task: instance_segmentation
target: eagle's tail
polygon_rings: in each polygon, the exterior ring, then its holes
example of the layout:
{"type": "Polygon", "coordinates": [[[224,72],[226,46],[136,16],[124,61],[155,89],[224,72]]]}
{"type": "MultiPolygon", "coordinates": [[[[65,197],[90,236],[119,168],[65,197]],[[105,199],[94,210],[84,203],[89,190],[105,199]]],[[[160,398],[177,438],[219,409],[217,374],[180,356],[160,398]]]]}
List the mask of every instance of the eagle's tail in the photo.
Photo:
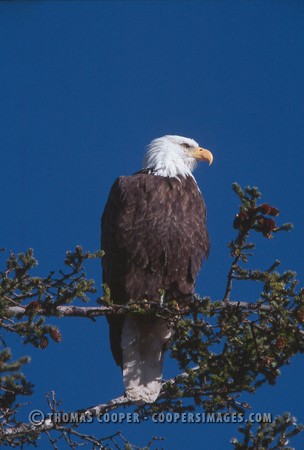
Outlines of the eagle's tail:
{"type": "Polygon", "coordinates": [[[121,344],[123,355],[123,362],[122,367],[124,384],[128,398],[138,404],[151,403],[157,399],[161,388],[164,351],[164,346],[172,336],[173,332],[168,326],[164,319],[148,319],[132,315],[128,315],[124,322],[122,333],[121,344]]]}

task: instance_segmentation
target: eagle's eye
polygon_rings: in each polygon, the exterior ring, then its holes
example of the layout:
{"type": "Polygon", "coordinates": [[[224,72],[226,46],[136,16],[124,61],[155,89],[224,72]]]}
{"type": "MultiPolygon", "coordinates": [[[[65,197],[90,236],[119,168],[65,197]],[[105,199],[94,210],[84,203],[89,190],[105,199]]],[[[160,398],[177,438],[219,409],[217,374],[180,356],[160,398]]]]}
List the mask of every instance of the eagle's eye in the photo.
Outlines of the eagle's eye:
{"type": "Polygon", "coordinates": [[[190,145],[186,143],[182,143],[181,146],[184,148],[189,149],[190,147],[190,145]]]}

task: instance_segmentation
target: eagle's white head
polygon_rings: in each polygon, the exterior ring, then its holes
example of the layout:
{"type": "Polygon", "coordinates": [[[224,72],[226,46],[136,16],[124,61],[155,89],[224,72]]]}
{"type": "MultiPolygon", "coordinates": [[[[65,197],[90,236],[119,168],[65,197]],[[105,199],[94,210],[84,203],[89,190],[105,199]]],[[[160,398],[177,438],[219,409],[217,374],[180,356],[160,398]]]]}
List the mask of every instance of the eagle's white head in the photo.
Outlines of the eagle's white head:
{"type": "Polygon", "coordinates": [[[144,160],[144,169],[152,169],[153,173],[156,175],[168,177],[183,177],[192,176],[192,172],[195,168],[198,161],[208,161],[211,165],[214,157],[210,151],[200,147],[197,142],[190,138],[173,135],[167,135],[163,137],[155,139],[149,144],[146,156],[144,160]]]}

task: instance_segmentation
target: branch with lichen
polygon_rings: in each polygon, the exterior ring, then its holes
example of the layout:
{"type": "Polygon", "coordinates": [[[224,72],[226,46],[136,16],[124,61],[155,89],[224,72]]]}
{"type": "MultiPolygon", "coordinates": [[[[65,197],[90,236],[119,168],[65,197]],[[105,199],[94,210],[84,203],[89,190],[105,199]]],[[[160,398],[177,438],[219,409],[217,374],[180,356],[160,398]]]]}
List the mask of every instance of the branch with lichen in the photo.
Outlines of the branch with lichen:
{"type": "MultiPolygon", "coordinates": [[[[54,392],[49,396],[47,396],[48,404],[50,408],[49,416],[42,420],[40,424],[36,425],[29,423],[24,423],[11,427],[4,427],[0,428],[0,444],[8,443],[11,445],[20,439],[21,436],[28,435],[37,438],[42,433],[48,432],[54,429],[58,429],[64,425],[52,420],[52,414],[57,413],[60,402],[55,401],[54,392]]],[[[65,421],[68,422],[73,423],[73,417],[80,417],[81,415],[84,417],[95,417],[98,415],[104,414],[114,410],[121,406],[125,406],[130,404],[129,400],[123,395],[106,403],[93,406],[71,412],[65,412],[65,421]],[[70,420],[67,419],[69,415],[70,420]]],[[[62,409],[60,412],[63,413],[62,409]]]]}
{"type": "Polygon", "coordinates": [[[96,293],[95,282],[91,279],[87,278],[84,269],[84,262],[90,259],[100,259],[103,253],[101,251],[93,253],[85,252],[79,245],[74,252],[67,252],[64,263],[67,269],[58,273],[52,272],[46,277],[33,276],[32,272],[38,264],[31,249],[17,255],[11,253],[5,264],[5,270],[0,273],[0,327],[8,332],[15,333],[22,337],[24,343],[30,343],[36,347],[47,348],[49,337],[56,342],[61,342],[61,334],[57,327],[45,323],[47,316],[61,316],[60,307],[64,306],[67,313],[76,307],[69,308],[72,302],[78,300],[84,302],[89,301],[89,296],[96,293]]]}
{"type": "Polygon", "coordinates": [[[258,199],[262,196],[257,187],[246,187],[244,191],[236,182],[232,186],[234,191],[238,196],[241,202],[238,215],[236,214],[233,224],[234,229],[238,231],[237,237],[229,243],[230,253],[233,259],[228,275],[226,288],[223,301],[228,302],[230,299],[230,295],[233,281],[239,268],[239,262],[248,262],[248,258],[252,253],[256,245],[247,241],[252,230],[261,234],[268,239],[273,239],[273,234],[282,231],[290,231],[293,226],[289,223],[277,226],[274,218],[280,214],[278,208],[271,206],[267,203],[257,204],[258,199]]]}
{"type": "Polygon", "coordinates": [[[303,431],[304,427],[302,424],[298,424],[296,418],[292,417],[290,413],[285,413],[281,416],[276,416],[272,423],[263,422],[258,426],[256,428],[252,422],[248,421],[245,426],[240,427],[239,430],[243,437],[242,442],[236,438],[232,438],[230,442],[233,446],[235,450],[254,450],[259,449],[292,450],[289,446],[289,440],[303,431]]]}
{"type": "MultiPolygon", "coordinates": [[[[24,423],[11,426],[7,424],[0,426],[0,444],[14,447],[18,446],[22,443],[25,435],[28,443],[36,444],[38,437],[45,433],[54,449],[58,449],[57,442],[63,439],[74,449],[79,446],[82,446],[85,442],[92,444],[92,448],[109,448],[109,442],[115,444],[115,438],[119,438],[122,444],[122,447],[117,446],[116,448],[131,448],[141,450],[140,448],[130,443],[123,435],[120,431],[108,436],[98,438],[93,435],[82,433],[75,429],[79,426],[79,421],[84,422],[103,415],[122,407],[130,406],[131,402],[123,395],[104,403],[70,412],[64,412],[61,407],[61,402],[55,400],[55,393],[52,392],[46,396],[49,408],[49,412],[39,424],[35,425],[31,423],[24,423]],[[60,422],[60,417],[64,417],[64,422],[60,422]],[[55,437],[51,433],[52,431],[56,433],[55,437]],[[72,441],[72,437],[76,438],[76,441],[72,441]]],[[[145,447],[145,450],[151,449],[154,442],[164,439],[159,437],[153,437],[145,447]]]]}

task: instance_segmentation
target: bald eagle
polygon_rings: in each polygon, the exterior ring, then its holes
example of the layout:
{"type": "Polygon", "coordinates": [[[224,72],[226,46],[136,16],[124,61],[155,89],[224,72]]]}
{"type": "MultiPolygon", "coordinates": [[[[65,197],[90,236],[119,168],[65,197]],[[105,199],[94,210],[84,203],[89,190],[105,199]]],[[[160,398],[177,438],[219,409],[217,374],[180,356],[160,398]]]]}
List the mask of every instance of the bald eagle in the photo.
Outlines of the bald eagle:
{"type": "MultiPolygon", "coordinates": [[[[125,304],[132,300],[162,301],[172,299],[181,300],[190,299],[194,292],[195,282],[203,260],[209,253],[209,241],[206,225],[206,208],[203,198],[192,173],[198,161],[208,161],[210,165],[213,160],[212,152],[200,147],[193,139],[172,135],[168,135],[151,141],[146,155],[143,169],[131,176],[121,176],[113,183],[102,217],[102,247],[105,253],[102,263],[103,267],[103,282],[109,287],[111,298],[116,304],[125,304]]],[[[108,315],[111,350],[116,362],[121,368],[127,397],[138,404],[151,403],[157,399],[161,388],[164,350],[173,333],[163,318],[145,318],[130,313],[123,316],[108,315]]]]}

